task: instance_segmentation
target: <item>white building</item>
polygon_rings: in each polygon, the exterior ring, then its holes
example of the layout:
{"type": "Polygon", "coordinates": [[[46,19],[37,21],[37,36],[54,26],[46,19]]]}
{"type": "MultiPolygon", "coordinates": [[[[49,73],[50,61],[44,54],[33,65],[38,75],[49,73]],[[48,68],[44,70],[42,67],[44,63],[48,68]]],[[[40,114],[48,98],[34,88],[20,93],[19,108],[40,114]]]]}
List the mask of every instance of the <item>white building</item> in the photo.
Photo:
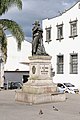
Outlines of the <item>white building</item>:
{"type": "Polygon", "coordinates": [[[74,84],[80,88],[80,2],[77,2],[77,3],[70,8],[71,9],[66,10],[58,16],[48,19],[48,18],[43,20],[42,22],[43,28],[43,39],[45,47],[47,53],[52,56],[52,64],[53,70],[55,73],[55,77],[54,75],[53,80],[55,83],[60,82],[69,82],[74,84]]]}
{"type": "MultiPolygon", "coordinates": [[[[31,56],[31,50],[32,48],[31,43],[26,40],[23,41],[21,45],[21,50],[18,50],[17,45],[16,39],[14,37],[10,36],[8,36],[7,39],[7,60],[5,65],[4,66],[3,71],[4,69],[5,82],[14,81],[22,81],[22,79],[25,79],[26,82],[28,75],[29,77],[29,61],[28,57],[31,56]]],[[[1,80],[1,84],[0,86],[3,87],[4,80],[2,79],[1,80]]],[[[3,78],[3,74],[2,77],[3,78]]]]}
{"type": "Polygon", "coordinates": [[[28,58],[31,54],[31,43],[26,40],[23,41],[21,45],[21,50],[18,50],[17,45],[16,39],[14,37],[10,36],[8,36],[7,39],[7,60],[5,65],[5,69],[4,67],[5,71],[18,71],[16,70],[21,71],[29,71],[29,64],[28,66],[29,60],[28,58]]]}

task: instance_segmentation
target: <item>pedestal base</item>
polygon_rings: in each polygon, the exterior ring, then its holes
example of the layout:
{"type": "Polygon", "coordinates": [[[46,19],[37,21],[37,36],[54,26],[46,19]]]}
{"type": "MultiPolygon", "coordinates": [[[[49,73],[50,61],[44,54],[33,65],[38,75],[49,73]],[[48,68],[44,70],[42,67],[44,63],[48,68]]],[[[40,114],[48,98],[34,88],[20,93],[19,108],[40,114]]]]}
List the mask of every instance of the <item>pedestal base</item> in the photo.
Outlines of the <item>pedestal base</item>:
{"type": "Polygon", "coordinates": [[[27,93],[30,94],[50,94],[48,93],[52,94],[57,91],[57,86],[50,80],[28,80],[28,82],[23,85],[22,90],[22,91],[27,93]]]}
{"type": "Polygon", "coordinates": [[[47,103],[56,102],[60,102],[65,101],[66,97],[65,94],[56,93],[52,94],[29,94],[25,92],[18,92],[20,91],[16,92],[15,99],[17,101],[22,102],[26,102],[28,104],[36,104],[47,103]]]}
{"type": "Polygon", "coordinates": [[[46,103],[55,102],[64,101],[66,98],[65,94],[61,94],[57,92],[57,87],[54,83],[53,84],[51,80],[46,80],[48,81],[42,80],[30,80],[25,84],[24,85],[22,89],[22,91],[18,92],[20,91],[16,92],[15,99],[17,101],[22,102],[26,102],[28,104],[33,104],[46,103]]]}

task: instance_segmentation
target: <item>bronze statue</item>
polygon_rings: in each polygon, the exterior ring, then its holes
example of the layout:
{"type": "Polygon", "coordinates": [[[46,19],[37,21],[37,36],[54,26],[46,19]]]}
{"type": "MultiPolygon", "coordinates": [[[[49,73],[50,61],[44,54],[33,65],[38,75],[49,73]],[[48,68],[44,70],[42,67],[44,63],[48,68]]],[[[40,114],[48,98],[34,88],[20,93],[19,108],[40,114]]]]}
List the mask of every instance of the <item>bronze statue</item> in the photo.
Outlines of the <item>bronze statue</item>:
{"type": "Polygon", "coordinates": [[[32,39],[32,55],[47,55],[49,54],[46,54],[45,49],[43,43],[43,35],[42,37],[43,30],[41,29],[39,21],[35,21],[34,25],[33,23],[34,26],[32,30],[32,36],[33,34],[32,39]]]}

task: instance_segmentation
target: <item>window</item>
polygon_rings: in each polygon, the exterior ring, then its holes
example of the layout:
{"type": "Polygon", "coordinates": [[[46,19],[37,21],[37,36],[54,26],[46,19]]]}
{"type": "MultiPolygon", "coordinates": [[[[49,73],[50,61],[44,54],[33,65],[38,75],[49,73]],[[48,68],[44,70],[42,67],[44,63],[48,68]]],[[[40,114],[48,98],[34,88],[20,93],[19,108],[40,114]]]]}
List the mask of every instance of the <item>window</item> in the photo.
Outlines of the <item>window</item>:
{"type": "Polygon", "coordinates": [[[57,74],[63,74],[63,68],[64,64],[63,55],[58,55],[57,58],[57,74]]]}
{"type": "Polygon", "coordinates": [[[51,27],[47,28],[46,29],[46,41],[44,41],[49,43],[51,40],[51,27]]]}
{"type": "Polygon", "coordinates": [[[70,57],[70,73],[73,74],[77,74],[78,72],[78,55],[76,54],[71,54],[70,57]]]}
{"type": "Polygon", "coordinates": [[[70,38],[71,38],[77,37],[77,20],[73,21],[70,21],[70,38]]]}
{"type": "Polygon", "coordinates": [[[57,25],[57,40],[59,40],[63,39],[63,24],[59,24],[61,25],[57,25]]]}

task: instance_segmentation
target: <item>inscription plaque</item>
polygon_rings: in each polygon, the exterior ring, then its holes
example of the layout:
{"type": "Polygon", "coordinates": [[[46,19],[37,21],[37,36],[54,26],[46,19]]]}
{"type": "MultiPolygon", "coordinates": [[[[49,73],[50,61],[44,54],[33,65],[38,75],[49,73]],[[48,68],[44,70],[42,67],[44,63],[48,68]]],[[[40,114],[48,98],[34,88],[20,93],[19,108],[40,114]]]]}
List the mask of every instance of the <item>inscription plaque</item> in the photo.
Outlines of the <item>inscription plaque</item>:
{"type": "Polygon", "coordinates": [[[40,73],[44,75],[48,75],[49,71],[49,66],[47,65],[41,65],[40,68],[40,73]]]}

